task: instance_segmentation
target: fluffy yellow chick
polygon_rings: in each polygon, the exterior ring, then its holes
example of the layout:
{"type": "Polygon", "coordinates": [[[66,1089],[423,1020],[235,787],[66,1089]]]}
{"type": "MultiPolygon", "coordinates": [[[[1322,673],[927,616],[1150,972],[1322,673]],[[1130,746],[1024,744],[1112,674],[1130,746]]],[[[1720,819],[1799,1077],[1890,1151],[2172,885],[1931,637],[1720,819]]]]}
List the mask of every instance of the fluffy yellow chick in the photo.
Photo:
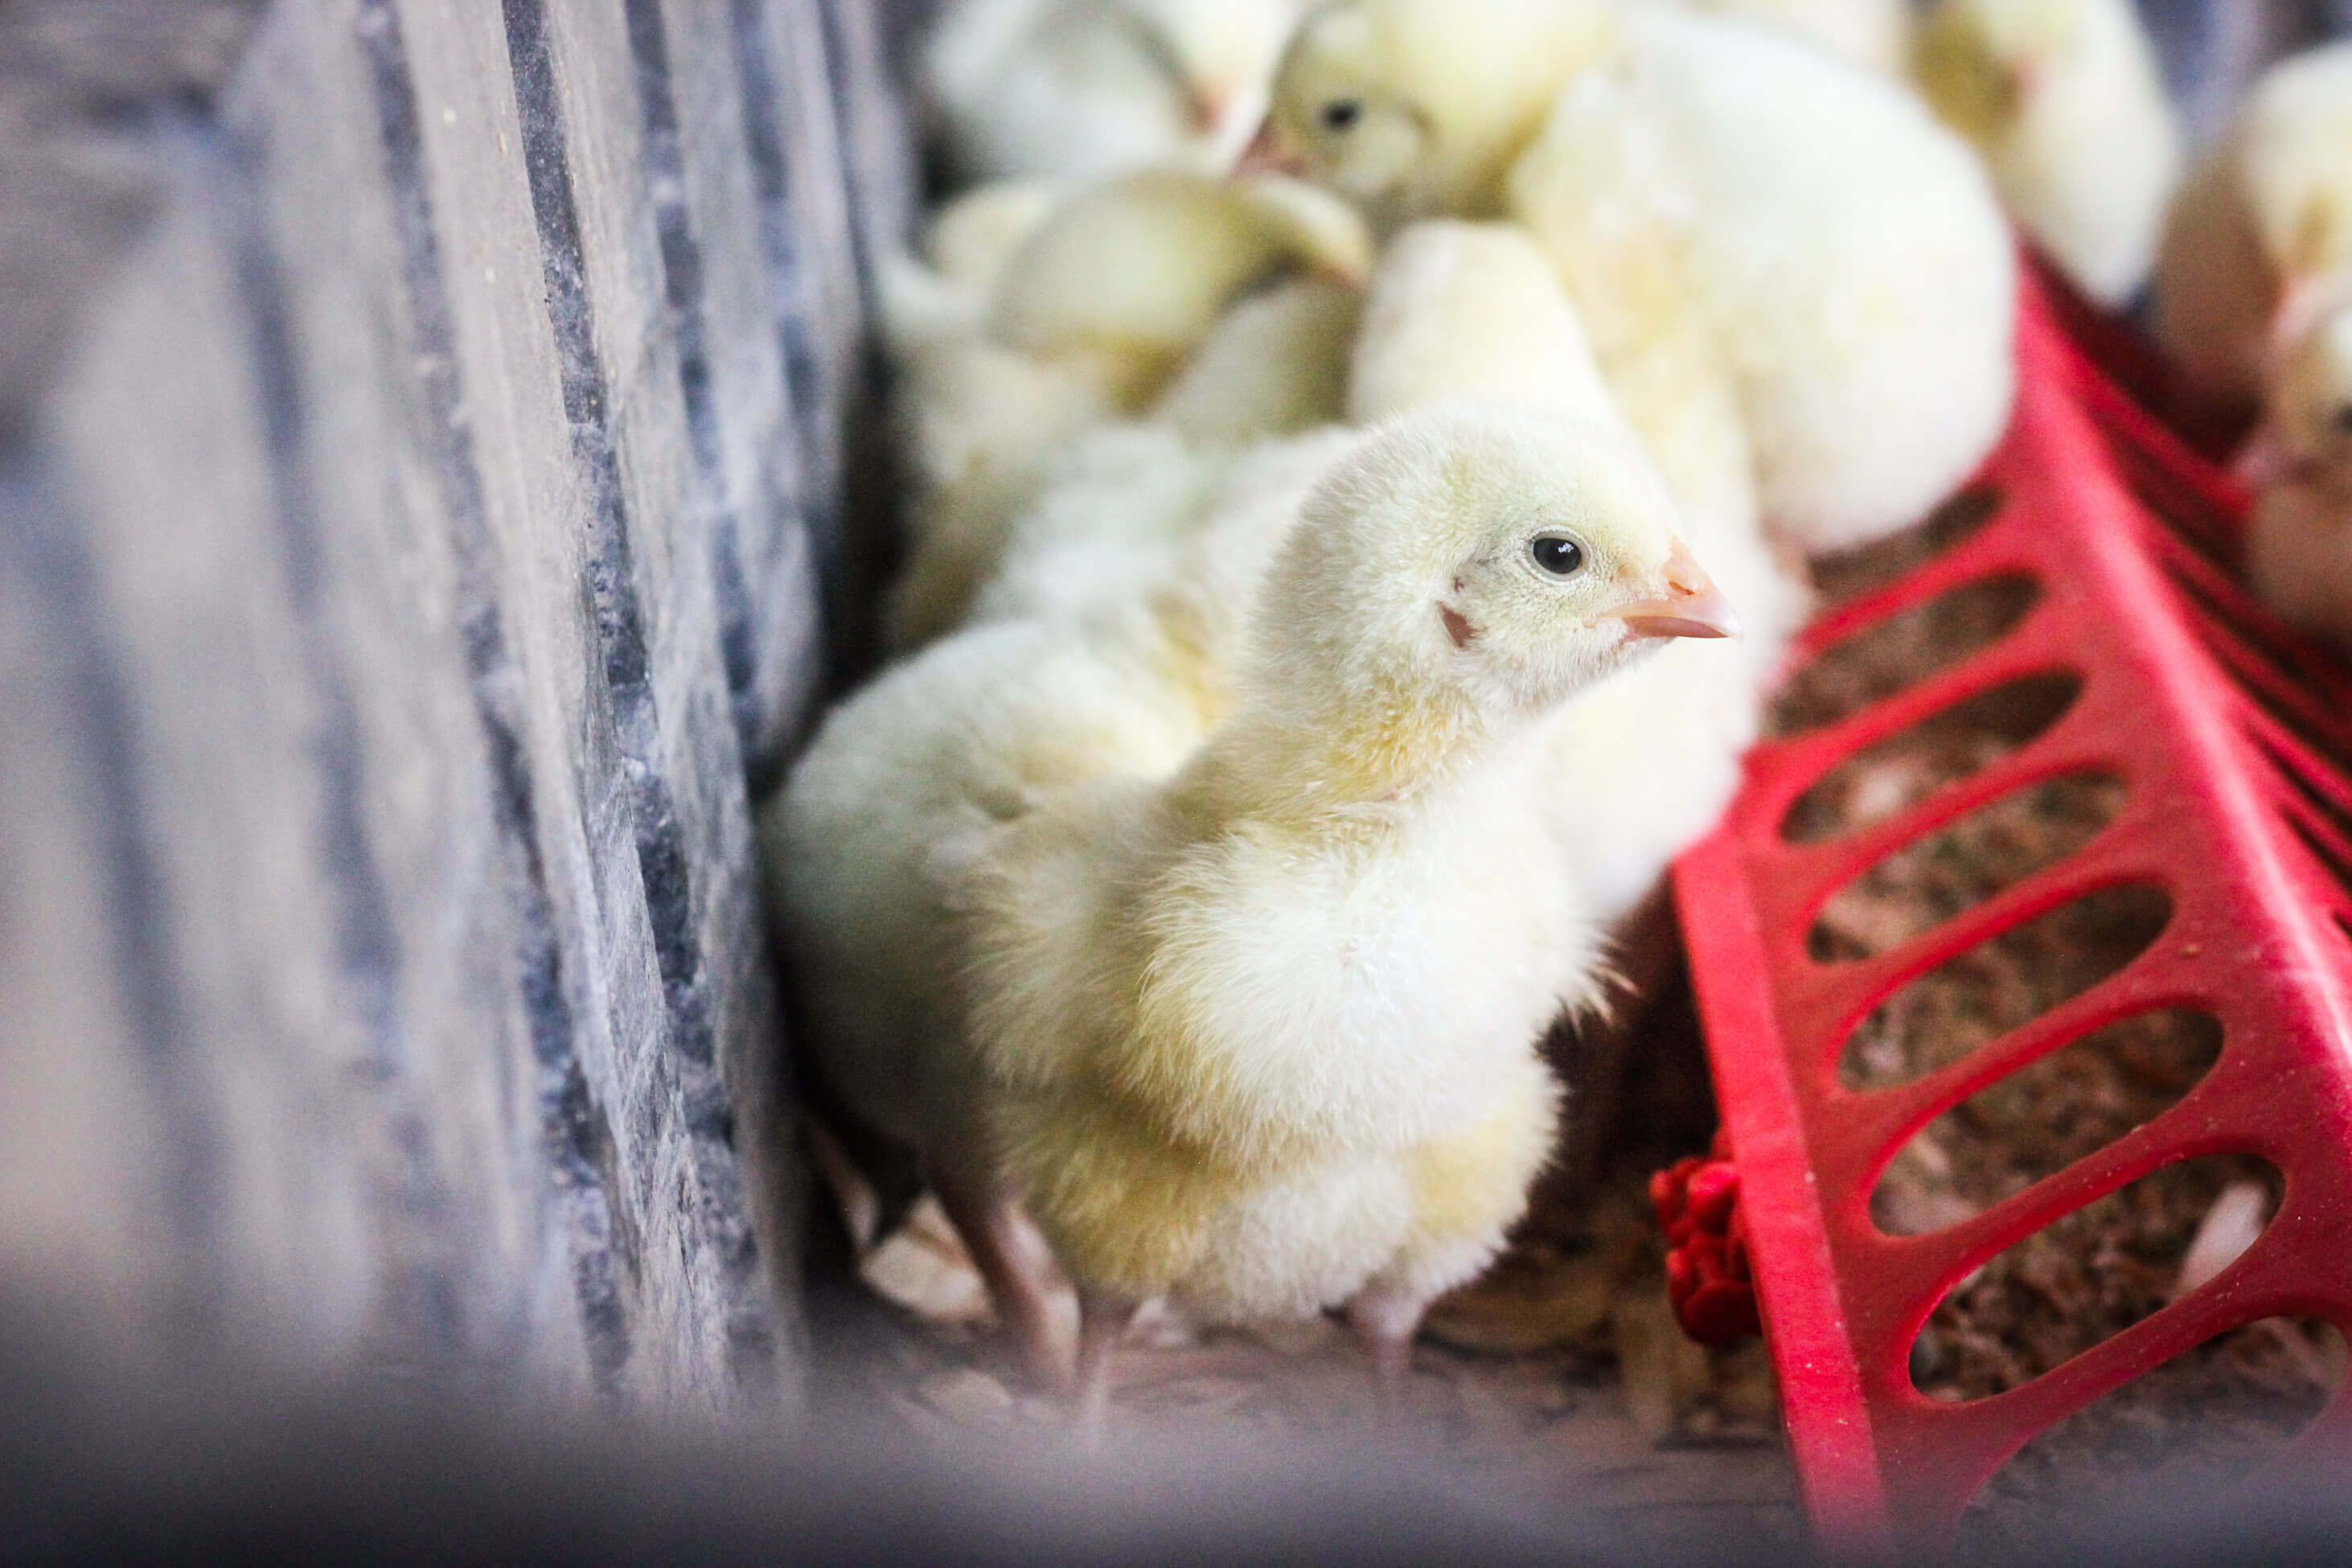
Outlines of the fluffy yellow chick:
{"type": "Polygon", "coordinates": [[[2126,304],[2147,280],[2168,206],[2181,178],[2181,134],[2155,51],[2130,0],[1937,0],[1920,29],[1914,65],[1917,84],[1944,121],[1969,139],[1985,159],[1999,194],[2019,225],[2086,295],[2113,308],[2126,304]]]}
{"type": "Polygon", "coordinates": [[[1356,354],[1350,413],[1364,420],[1454,397],[1507,399],[1581,422],[1633,427],[1680,505],[1683,534],[1742,614],[1740,642],[1679,642],[1567,705],[1554,722],[1553,763],[1544,793],[1571,848],[1567,858],[1598,916],[1612,923],[1627,916],[1656,883],[1673,858],[1713,826],[1739,782],[1739,757],[1758,735],[1762,698],[1808,605],[1805,585],[1776,558],[1762,536],[1742,427],[1729,402],[1676,395],[1622,400],[1601,374],[1572,304],[1541,246],[1517,226],[1435,221],[1405,228],[1383,255],[1366,303],[1367,331],[1356,354]]]}
{"type": "Polygon", "coordinates": [[[1221,174],[1260,119],[1270,72],[1300,8],[1299,0],[956,0],[944,13],[922,57],[925,85],[938,121],[945,163],[960,181],[1040,174],[1090,177],[1146,166],[1178,166],[1221,174]]]}
{"type": "Polygon", "coordinates": [[[1975,157],[1901,88],[1765,30],[1655,7],[1615,16],[1580,5],[1519,5],[1513,0],[1338,0],[1302,27],[1277,76],[1270,145],[1380,212],[1507,209],[1538,235],[1561,268],[1602,363],[1672,399],[1659,363],[1687,365],[1700,395],[1726,377],[1750,441],[1764,513],[1778,532],[1809,552],[1850,546],[1916,520],[1979,462],[2003,427],[2011,394],[2014,260],[2007,226],[1975,157]],[[1478,36],[1518,64],[1501,90],[1457,75],[1458,52],[1407,47],[1440,29],[1478,36]]]}
{"type": "Polygon", "coordinates": [[[1161,777],[1183,763],[1223,710],[1223,693],[1207,683],[1229,659],[1202,660],[1199,643],[1232,637],[1222,624],[1238,606],[1138,584],[1127,601],[1079,623],[1007,620],[943,640],[894,668],[834,711],[757,823],[766,904],[804,1026],[795,1043],[845,1110],[921,1155],[925,1174],[989,1282],[1004,1322],[1033,1366],[1050,1373],[1058,1356],[1045,1300],[1018,1242],[1013,1209],[981,1132],[977,1073],[957,984],[961,949],[949,898],[961,858],[979,836],[1067,788],[1107,775],[1161,777]]]}
{"type": "Polygon", "coordinates": [[[1359,289],[1326,277],[1311,276],[1286,279],[1238,301],[1218,320],[1146,415],[1198,440],[1238,441],[1304,429],[1342,418],[1347,395],[1349,358],[1361,326],[1362,299],[1359,289]]]}
{"type": "Polygon", "coordinates": [[[1629,22],[1625,47],[1609,68],[1580,72],[1563,92],[1543,133],[1510,174],[1510,206],[1558,260],[1613,384],[1642,382],[1668,396],[1661,368],[1685,370],[1699,389],[1726,375],[1751,448],[1762,513],[1777,536],[1808,552],[1853,546],[1915,521],[1977,467],[2004,427],[2013,387],[2014,254],[2007,226],[1976,159],[1900,87],[1757,29],[1656,11],[1629,22]]]}
{"type": "MultiPolygon", "coordinates": [[[[1282,178],[1229,182],[1155,170],[1093,185],[1066,200],[1004,260],[982,325],[919,341],[899,355],[897,416],[910,483],[908,565],[893,590],[888,619],[895,646],[908,648],[956,624],[994,562],[1013,520],[1034,495],[1054,453],[1082,430],[1146,408],[1241,291],[1286,268],[1304,268],[1343,288],[1370,266],[1370,241],[1359,218],[1327,194],[1282,178]]],[[[1269,389],[1258,405],[1272,418],[1306,398],[1329,356],[1328,311],[1304,309],[1219,352],[1227,380],[1254,352],[1263,366],[1281,366],[1294,356],[1305,368],[1260,372],[1269,389]]]]}
{"type": "Polygon", "coordinates": [[[1914,26],[1909,0],[1688,0],[1694,8],[1780,30],[1856,67],[1888,76],[1899,76],[1906,68],[1914,26]]]}
{"type": "Polygon", "coordinates": [[[919,259],[897,251],[882,256],[877,264],[878,327],[892,353],[904,358],[928,344],[980,333],[1007,264],[1019,248],[1074,191],[1070,183],[1045,179],[1006,179],[973,187],[944,203],[924,226],[919,259]]]}
{"type": "Polygon", "coordinates": [[[1018,519],[996,571],[973,599],[968,624],[1039,616],[1071,621],[1099,606],[1133,598],[1138,582],[1181,580],[1186,598],[1226,609],[1195,641],[1200,657],[1215,664],[1214,684],[1227,680],[1241,654],[1233,606],[1247,604],[1306,496],[1325,471],[1361,437],[1358,431],[1328,426],[1283,438],[1237,444],[1199,439],[1171,425],[1149,422],[1110,426],[1085,436],[1064,454],[1035,502],[1018,519]]]}
{"type": "Polygon", "coordinates": [[[1371,264],[1371,241],[1358,216],[1315,187],[1279,176],[1223,181],[1167,171],[1146,171],[1099,185],[1055,210],[1005,263],[988,320],[991,336],[1009,347],[1040,357],[1091,360],[1117,396],[1134,406],[1157,391],[1242,289],[1285,266],[1306,267],[1344,282],[1360,282],[1371,264]]]}
{"type": "Polygon", "coordinates": [[[1610,53],[1621,32],[1621,14],[1612,0],[1478,0],[1465,6],[1435,0],[1334,0],[1311,13],[1294,35],[1277,70],[1266,121],[1248,162],[1297,167],[1352,200],[1384,231],[1420,216],[1497,216],[1507,174],[1541,128],[1564,81],[1610,53]]]}
{"type": "Polygon", "coordinates": [[[1270,569],[1232,712],[1172,780],[1115,780],[1053,800],[989,837],[969,861],[956,897],[969,921],[973,1014],[1004,1171],[1081,1287],[1083,1374],[1098,1395],[1109,1341],[1137,1302],[1171,1293],[1214,1319],[1307,1313],[1342,1301],[1386,1368],[1397,1369],[1424,1305],[1492,1257],[1549,1148],[1554,1095],[1532,1053],[1559,1008],[1591,996],[1598,928],[1550,855],[1539,793],[1547,719],[1564,702],[1670,637],[1719,634],[1728,611],[1674,533],[1674,504],[1645,457],[1622,432],[1521,410],[1475,405],[1405,416],[1359,446],[1315,491],[1270,569]]]}
{"type": "Polygon", "coordinates": [[[2193,172],[2168,216],[2158,256],[2156,294],[2158,334],[2198,388],[2219,405],[2250,411],[2261,397],[2266,366],[2276,363],[2284,321],[2317,317],[2300,295],[2326,292],[2352,270],[2352,39],[2298,55],[2270,68],[2257,83],[2230,129],[2193,172]]]}
{"type": "Polygon", "coordinates": [[[2248,538],[2248,572],[2257,592],[2292,623],[2352,647],[2352,298],[2347,298],[2294,334],[2272,377],[2263,420],[2245,468],[2261,489],[2248,538]]]}

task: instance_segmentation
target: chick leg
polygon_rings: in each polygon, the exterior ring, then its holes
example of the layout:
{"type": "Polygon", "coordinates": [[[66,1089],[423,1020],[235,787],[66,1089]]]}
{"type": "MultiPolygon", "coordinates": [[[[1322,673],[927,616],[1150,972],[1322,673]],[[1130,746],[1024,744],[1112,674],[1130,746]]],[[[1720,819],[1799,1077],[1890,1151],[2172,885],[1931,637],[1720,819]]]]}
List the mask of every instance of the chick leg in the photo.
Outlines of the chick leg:
{"type": "Polygon", "coordinates": [[[931,1183],[945,1213],[959,1233],[989,1289],[1018,1354],[1032,1375],[1050,1388],[1068,1387],[1071,1371],[1065,1347],[1055,1331],[1050,1309],[1050,1289],[1022,1231],[1016,1205],[1009,1193],[994,1182],[956,1171],[935,1171],[931,1183]]]}
{"type": "Polygon", "coordinates": [[[1425,1293],[1376,1285],[1359,1292],[1345,1304],[1348,1321],[1369,1354],[1383,1408],[1393,1415],[1400,1407],[1410,1374],[1412,1346],[1429,1301],[1425,1293]]]}
{"type": "Polygon", "coordinates": [[[1110,1363],[1117,1345],[1139,1310],[1141,1303],[1120,1295],[1082,1286],[1079,1289],[1080,1324],[1076,1394],[1076,1425],[1082,1437],[1090,1443],[1099,1440],[1107,1417],[1110,1389],[1110,1363]]]}

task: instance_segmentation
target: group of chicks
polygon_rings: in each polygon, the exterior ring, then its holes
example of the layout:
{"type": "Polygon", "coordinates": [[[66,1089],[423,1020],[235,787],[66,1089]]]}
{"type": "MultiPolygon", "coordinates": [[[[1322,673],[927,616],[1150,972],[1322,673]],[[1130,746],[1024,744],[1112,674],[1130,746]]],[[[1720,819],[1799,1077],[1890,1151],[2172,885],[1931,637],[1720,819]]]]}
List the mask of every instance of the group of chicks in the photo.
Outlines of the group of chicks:
{"type": "MultiPolygon", "coordinates": [[[[1613,943],[1727,800],[1808,595],[1804,560],[1914,522],[1976,468],[2007,423],[2017,273],[2001,199],[2095,295],[2116,299],[2146,273],[2179,154],[2146,45],[2123,0],[1942,0],[1916,38],[1927,99],[1897,74],[1915,40],[1905,0],[953,0],[927,58],[948,163],[978,183],[934,216],[921,257],[886,259],[881,282],[908,500],[909,557],[887,608],[898,659],[831,714],[759,824],[772,913],[829,1113],[915,1155],[1034,1370],[1099,1410],[1112,1344],[1140,1304],[1167,1297],[1203,1321],[1344,1312],[1392,1380],[1427,1305],[1493,1258],[1553,1148],[1560,1094],[1538,1047],[1556,1018],[1606,1011],[1613,943]],[[2139,133],[2160,171],[2093,179],[2065,138],[2139,133]],[[1052,1261],[1077,1286],[1075,1348],[1048,1300],[1052,1261]]],[[[2305,225],[2273,258],[2298,321],[2315,312],[2307,247],[2352,245],[2352,230],[2305,225]]],[[[2267,194],[2232,209],[2269,246],[2267,194]]]]}

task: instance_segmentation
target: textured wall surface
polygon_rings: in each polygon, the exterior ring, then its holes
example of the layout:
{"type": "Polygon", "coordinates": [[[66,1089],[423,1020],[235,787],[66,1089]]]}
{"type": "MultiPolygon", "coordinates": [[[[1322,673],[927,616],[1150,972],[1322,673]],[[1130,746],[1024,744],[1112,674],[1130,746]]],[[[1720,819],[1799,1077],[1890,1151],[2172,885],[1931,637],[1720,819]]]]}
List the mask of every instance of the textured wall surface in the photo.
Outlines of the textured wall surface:
{"type": "Polygon", "coordinates": [[[798,1351],[790,1262],[797,1205],[778,1026],[751,869],[746,776],[772,776],[823,681],[830,627],[865,597],[844,538],[844,471],[864,386],[858,257],[903,223],[908,159],[863,0],[52,0],[0,12],[0,1279],[144,1343],[177,1350],[224,1336],[321,1362],[361,1358],[722,1407],[789,1395],[798,1351]]]}

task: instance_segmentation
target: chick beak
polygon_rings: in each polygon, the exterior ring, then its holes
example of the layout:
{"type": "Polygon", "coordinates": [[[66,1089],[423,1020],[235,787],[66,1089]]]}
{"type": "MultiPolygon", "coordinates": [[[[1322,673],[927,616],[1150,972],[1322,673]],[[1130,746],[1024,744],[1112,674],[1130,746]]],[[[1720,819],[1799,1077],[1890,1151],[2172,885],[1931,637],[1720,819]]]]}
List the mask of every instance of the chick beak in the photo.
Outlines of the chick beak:
{"type": "Polygon", "coordinates": [[[2311,483],[2323,468],[2320,461],[2298,452],[2273,428],[2266,425],[2259,426],[2230,466],[2232,476],[2247,489],[2260,491],[2280,485],[2311,483]]]}
{"type": "Polygon", "coordinates": [[[2292,457],[2284,442],[2266,426],[2258,428],[2231,465],[2232,475],[2249,489],[2263,490],[2288,476],[2294,466],[2292,457]]]}
{"type": "Polygon", "coordinates": [[[2032,103],[2038,93],[2042,72],[2040,62],[2029,59],[2013,62],[2008,66],[2006,73],[2010,101],[2012,105],[2021,106],[2032,103]]]}
{"type": "Polygon", "coordinates": [[[1192,129],[1198,134],[1207,135],[1215,132],[1223,122],[1234,96],[1228,88],[1194,84],[1187,89],[1185,95],[1186,114],[1192,129]]]}
{"type": "Polygon", "coordinates": [[[1304,161],[1287,146],[1273,119],[1269,116],[1261,125],[1255,137],[1240,155],[1234,170],[1234,175],[1277,174],[1302,179],[1307,173],[1304,161]]]}
{"type": "Polygon", "coordinates": [[[1634,637],[1737,637],[1741,630],[1738,616],[1727,597],[1717,587],[1683,542],[1677,539],[1669,555],[1664,573],[1667,592],[1663,597],[1629,603],[1615,613],[1634,637]]]}

